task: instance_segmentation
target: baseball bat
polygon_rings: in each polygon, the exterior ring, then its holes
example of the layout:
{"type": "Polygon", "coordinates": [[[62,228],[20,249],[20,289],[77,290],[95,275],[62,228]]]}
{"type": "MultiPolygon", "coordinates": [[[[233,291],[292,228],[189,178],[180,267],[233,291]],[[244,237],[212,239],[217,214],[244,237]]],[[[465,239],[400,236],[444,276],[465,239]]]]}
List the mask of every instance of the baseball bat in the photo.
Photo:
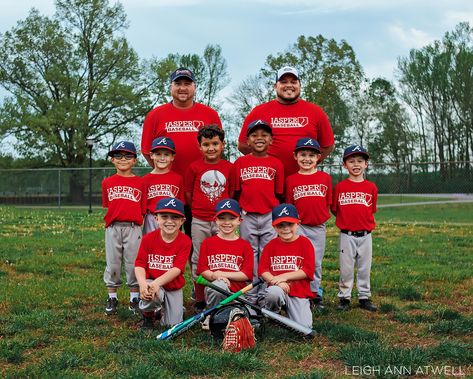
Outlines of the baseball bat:
{"type": "Polygon", "coordinates": [[[257,279],[256,281],[250,284],[243,288],[239,291],[234,293],[230,293],[230,295],[215,306],[187,319],[163,332],[156,337],[159,340],[165,340],[174,338],[186,331],[195,325],[216,310],[229,303],[236,299],[243,294],[262,283],[262,279],[257,279]]]}
{"type": "MultiPolygon", "coordinates": [[[[302,325],[288,318],[277,313],[261,307],[252,303],[242,298],[239,297],[235,300],[250,307],[264,315],[267,318],[271,320],[290,331],[295,332],[302,335],[306,338],[315,338],[316,332],[312,329],[302,325]]],[[[201,276],[199,276],[196,281],[196,283],[204,285],[218,292],[227,296],[230,296],[232,293],[213,284],[201,276]]]]}

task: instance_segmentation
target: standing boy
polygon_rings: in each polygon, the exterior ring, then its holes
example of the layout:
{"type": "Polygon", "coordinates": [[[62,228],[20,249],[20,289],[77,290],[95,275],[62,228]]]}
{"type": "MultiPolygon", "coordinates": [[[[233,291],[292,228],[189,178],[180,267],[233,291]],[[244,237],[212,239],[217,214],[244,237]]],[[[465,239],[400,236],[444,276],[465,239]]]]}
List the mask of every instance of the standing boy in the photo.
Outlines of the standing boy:
{"type": "Polygon", "coordinates": [[[154,167],[152,171],[144,176],[143,179],[147,196],[146,195],[147,212],[145,216],[143,231],[143,235],[157,229],[158,225],[155,216],[156,205],[160,199],[167,197],[173,197],[184,201],[184,195],[183,180],[182,176],[171,170],[172,164],[174,160],[176,153],[174,142],[169,137],[159,137],[153,140],[150,152],[150,157],[154,163],[154,167]]]}
{"type": "Polygon", "coordinates": [[[299,167],[299,171],[286,179],[286,202],[294,204],[300,216],[301,224],[298,230],[300,234],[310,239],[315,251],[315,268],[314,279],[311,283],[311,289],[314,294],[313,303],[318,310],[323,310],[322,296],[323,292],[321,287],[322,271],[322,261],[324,256],[326,241],[326,227],[325,222],[330,218],[329,207],[332,201],[332,180],[330,175],[322,171],[317,171],[317,165],[321,157],[319,142],[311,138],[305,138],[301,138],[297,141],[294,152],[294,157],[299,167]]]}
{"type": "Polygon", "coordinates": [[[156,209],[156,215],[159,228],[143,237],[135,263],[135,273],[139,284],[141,301],[138,306],[143,315],[143,328],[153,328],[155,316],[163,307],[161,325],[175,325],[183,320],[183,294],[182,289],[185,285],[184,272],[190,251],[191,243],[190,239],[179,230],[184,222],[184,205],[180,200],[173,198],[163,198],[158,203],[156,209]]]}
{"type": "Polygon", "coordinates": [[[291,204],[283,203],[273,209],[272,214],[273,225],[279,237],[270,241],[263,250],[258,270],[259,275],[264,279],[268,286],[262,294],[259,300],[263,307],[278,312],[285,306],[289,318],[307,327],[312,327],[312,315],[310,307],[310,299],[314,296],[310,287],[310,282],[313,278],[315,262],[314,251],[311,243],[306,237],[298,235],[297,231],[300,221],[296,208],[291,204]]]}
{"type": "Polygon", "coordinates": [[[102,201],[103,207],[108,209],[104,218],[106,227],[105,238],[106,266],[104,274],[104,281],[107,287],[108,295],[105,311],[108,316],[116,313],[118,304],[117,290],[121,283],[121,266],[123,260],[127,280],[127,284],[130,289],[130,300],[129,309],[134,312],[138,310],[139,290],[134,271],[134,264],[142,235],[141,227],[146,207],[142,178],[133,174],[132,169],[136,162],[136,148],[132,142],[122,141],[115,144],[108,154],[117,171],[114,175],[104,179],[102,183],[102,201]]]}
{"type": "MultiPolygon", "coordinates": [[[[191,207],[193,217],[191,229],[193,250],[191,260],[192,276],[195,281],[200,249],[203,240],[218,233],[215,221],[215,206],[221,199],[233,197],[235,184],[233,164],[221,158],[224,147],[224,131],[216,125],[208,125],[199,130],[197,137],[202,155],[202,158],[190,164],[185,179],[185,193],[186,201],[191,207]]],[[[205,307],[204,286],[195,284],[194,285],[195,311],[200,313],[205,307]]]]}
{"type": "Polygon", "coordinates": [[[336,217],[336,226],[340,229],[339,250],[340,263],[339,300],[338,310],[348,310],[350,306],[350,301],[354,280],[354,271],[357,267],[357,284],[360,307],[369,311],[376,311],[377,307],[371,302],[370,276],[372,257],[372,237],[371,233],[375,226],[374,214],[376,209],[378,191],[375,184],[364,179],[364,173],[368,165],[369,156],[366,149],[358,145],[352,145],[345,149],[343,156],[343,166],[348,172],[348,178],[338,183],[335,187],[331,211],[336,217]]]}
{"type": "Polygon", "coordinates": [[[255,120],[248,125],[247,134],[247,143],[251,150],[249,154],[239,158],[235,162],[236,186],[236,197],[239,201],[242,209],[243,219],[240,228],[240,236],[251,244],[254,254],[254,276],[256,279],[259,259],[264,246],[277,235],[271,225],[271,210],[282,201],[284,186],[284,170],[283,165],[279,159],[268,155],[268,149],[272,141],[272,130],[269,124],[262,120],[255,120]]]}

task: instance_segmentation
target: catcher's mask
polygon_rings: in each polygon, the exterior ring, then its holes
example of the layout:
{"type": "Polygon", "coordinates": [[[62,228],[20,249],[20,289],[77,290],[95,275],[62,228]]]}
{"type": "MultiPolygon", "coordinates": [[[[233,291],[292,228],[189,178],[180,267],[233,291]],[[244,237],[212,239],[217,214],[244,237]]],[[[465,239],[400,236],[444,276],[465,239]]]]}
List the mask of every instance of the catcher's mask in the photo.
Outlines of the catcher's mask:
{"type": "Polygon", "coordinates": [[[224,332],[228,324],[231,311],[236,309],[244,313],[244,317],[250,318],[250,314],[248,310],[244,305],[236,304],[230,304],[222,307],[218,309],[212,314],[210,319],[209,326],[211,334],[214,338],[221,339],[224,337],[224,332]]]}

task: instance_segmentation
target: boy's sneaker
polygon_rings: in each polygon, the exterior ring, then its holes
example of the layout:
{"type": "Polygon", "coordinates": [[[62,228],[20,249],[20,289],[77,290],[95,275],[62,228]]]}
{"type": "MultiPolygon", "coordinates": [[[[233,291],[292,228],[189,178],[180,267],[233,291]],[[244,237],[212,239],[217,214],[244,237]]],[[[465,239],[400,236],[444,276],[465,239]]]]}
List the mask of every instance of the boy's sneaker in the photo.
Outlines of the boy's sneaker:
{"type": "Polygon", "coordinates": [[[210,322],[210,317],[212,316],[208,315],[207,315],[204,320],[201,324],[202,331],[203,330],[210,330],[209,324],[210,322]]]}
{"type": "Polygon", "coordinates": [[[143,321],[140,329],[146,331],[154,329],[154,321],[155,317],[154,314],[151,316],[144,316],[143,314],[143,321]]]}
{"type": "Polygon", "coordinates": [[[194,304],[194,313],[197,314],[198,314],[204,311],[206,307],[206,302],[204,301],[199,301],[194,304]]]}
{"type": "Polygon", "coordinates": [[[116,298],[111,298],[109,296],[106,303],[105,312],[108,315],[112,315],[117,313],[118,299],[116,298]]]}
{"type": "Polygon", "coordinates": [[[346,311],[350,309],[350,299],[340,298],[338,306],[337,305],[337,310],[342,311],[346,311]]]}
{"type": "Polygon", "coordinates": [[[326,308],[325,307],[323,303],[323,299],[322,298],[318,296],[311,300],[311,308],[316,310],[317,311],[322,311],[326,308]]]}
{"type": "Polygon", "coordinates": [[[377,311],[377,306],[372,303],[370,299],[361,299],[359,300],[360,308],[373,312],[377,311]]]}
{"type": "Polygon", "coordinates": [[[139,305],[139,298],[133,298],[131,302],[130,300],[129,306],[129,310],[132,311],[133,315],[134,313],[135,315],[140,314],[139,305]]]}

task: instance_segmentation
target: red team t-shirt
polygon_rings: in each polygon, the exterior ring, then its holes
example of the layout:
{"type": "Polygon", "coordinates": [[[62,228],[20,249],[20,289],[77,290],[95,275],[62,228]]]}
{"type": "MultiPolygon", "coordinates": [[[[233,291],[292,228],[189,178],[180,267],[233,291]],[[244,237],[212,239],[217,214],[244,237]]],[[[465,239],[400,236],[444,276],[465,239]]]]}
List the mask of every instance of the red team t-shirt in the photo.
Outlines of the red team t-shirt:
{"type": "Polygon", "coordinates": [[[108,208],[104,218],[105,222],[105,228],[115,221],[128,222],[133,222],[140,226],[143,222],[143,216],[146,211],[146,201],[144,187],[142,178],[138,176],[126,177],[116,174],[102,180],[102,207],[108,208]]]}
{"type": "Polygon", "coordinates": [[[171,197],[176,198],[184,202],[184,185],[182,176],[172,171],[164,174],[157,174],[149,173],[143,176],[143,180],[145,187],[145,192],[147,200],[147,210],[151,213],[155,213],[157,202],[163,198],[171,197]]]}
{"type": "Polygon", "coordinates": [[[201,158],[191,164],[187,171],[185,178],[185,191],[192,193],[192,204],[190,204],[192,211],[192,216],[204,221],[213,221],[215,214],[215,206],[217,202],[225,198],[231,197],[229,193],[233,194],[235,187],[235,177],[233,164],[223,159],[214,164],[207,163],[201,158]]]}
{"type": "Polygon", "coordinates": [[[285,242],[278,238],[271,240],[264,248],[260,260],[258,268],[258,275],[261,276],[264,272],[268,272],[275,276],[289,272],[293,272],[302,269],[307,275],[307,279],[298,280],[289,282],[290,288],[289,296],[301,298],[313,298],[314,296],[310,288],[310,281],[314,279],[315,261],[315,256],[314,249],[309,239],[303,236],[298,236],[297,240],[290,242],[285,242]]]}
{"type": "Polygon", "coordinates": [[[142,153],[149,154],[153,140],[158,137],[168,137],[172,139],[176,148],[176,153],[173,165],[173,171],[184,176],[188,167],[189,163],[199,159],[201,156],[197,139],[197,134],[200,128],[206,125],[215,124],[222,128],[220,119],[217,112],[208,106],[195,102],[191,109],[178,109],[171,102],[160,106],[149,112],[144,121],[141,144],[141,149],[142,153]]]}
{"type": "MultiPolygon", "coordinates": [[[[200,250],[199,260],[197,268],[197,275],[207,270],[213,271],[234,272],[242,271],[251,280],[253,276],[253,251],[250,244],[246,241],[240,238],[232,241],[222,239],[218,236],[214,236],[205,239],[202,243],[200,250]]],[[[233,292],[237,292],[245,286],[247,282],[230,281],[231,285],[229,289],[233,292]]]]}
{"type": "Polygon", "coordinates": [[[378,190],[375,184],[366,180],[360,182],[356,182],[346,179],[337,184],[334,189],[333,200],[331,207],[332,212],[336,217],[336,225],[340,230],[359,231],[372,231],[376,226],[373,214],[376,212],[378,190]]]}
{"type": "Polygon", "coordinates": [[[302,225],[314,226],[323,224],[330,218],[329,207],[332,201],[332,180],[330,175],[322,171],[318,171],[312,174],[308,175],[297,173],[290,176],[286,179],[286,202],[294,204],[298,211],[302,225]]]}
{"type": "Polygon", "coordinates": [[[237,159],[234,164],[235,168],[236,182],[235,191],[241,191],[239,200],[241,208],[247,212],[262,214],[266,214],[279,204],[276,194],[281,195],[284,190],[284,169],[283,165],[279,159],[270,156],[264,157],[258,157],[248,154],[237,159]]]}
{"type": "Polygon", "coordinates": [[[275,100],[270,101],[257,106],[251,111],[245,119],[239,138],[239,142],[243,143],[247,141],[246,133],[248,124],[254,120],[261,119],[267,122],[271,125],[273,132],[273,141],[269,148],[268,153],[272,156],[278,158],[283,162],[286,177],[298,171],[298,166],[293,157],[293,152],[298,139],[304,137],[309,137],[318,141],[321,147],[327,147],[334,144],[334,138],[332,129],[327,116],[323,110],[318,106],[302,99],[300,99],[297,103],[288,105],[282,104],[275,100]]]}
{"type": "Polygon", "coordinates": [[[184,272],[190,251],[191,247],[191,241],[189,237],[179,231],[175,240],[169,243],[164,241],[161,235],[161,231],[158,229],[143,236],[135,262],[135,267],[141,267],[146,269],[146,279],[155,279],[161,276],[174,267],[181,269],[181,274],[176,278],[164,286],[164,289],[170,291],[180,289],[185,285],[184,272]]]}

